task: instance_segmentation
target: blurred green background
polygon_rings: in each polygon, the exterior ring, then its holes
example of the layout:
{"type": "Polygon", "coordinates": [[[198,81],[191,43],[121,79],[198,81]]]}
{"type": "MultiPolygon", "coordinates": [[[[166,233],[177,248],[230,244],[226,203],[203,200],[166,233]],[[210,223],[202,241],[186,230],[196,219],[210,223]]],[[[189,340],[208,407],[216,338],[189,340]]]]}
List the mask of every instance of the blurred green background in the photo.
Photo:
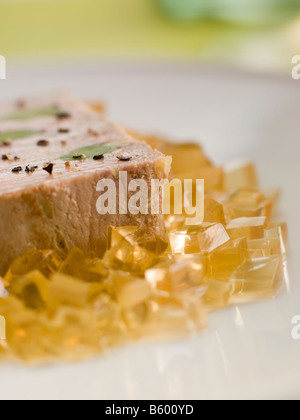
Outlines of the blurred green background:
{"type": "Polygon", "coordinates": [[[19,60],[35,58],[39,60],[61,57],[81,57],[156,60],[194,60],[259,70],[277,71],[290,70],[292,56],[300,53],[300,0],[0,0],[0,54],[19,60]]]}

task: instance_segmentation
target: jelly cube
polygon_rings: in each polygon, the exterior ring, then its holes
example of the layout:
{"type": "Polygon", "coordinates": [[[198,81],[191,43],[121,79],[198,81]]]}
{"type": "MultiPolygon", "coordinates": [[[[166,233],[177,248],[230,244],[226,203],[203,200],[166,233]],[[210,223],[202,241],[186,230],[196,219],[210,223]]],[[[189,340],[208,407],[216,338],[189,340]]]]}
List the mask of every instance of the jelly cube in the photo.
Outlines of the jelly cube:
{"type": "Polygon", "coordinates": [[[4,278],[4,282],[7,287],[13,280],[19,276],[27,273],[34,270],[38,270],[47,277],[53,273],[58,270],[61,264],[61,260],[54,251],[47,250],[43,251],[38,250],[33,248],[33,249],[27,252],[14,260],[4,278]]]}
{"type": "Polygon", "coordinates": [[[267,223],[271,219],[273,207],[273,202],[270,200],[266,200],[264,196],[260,191],[252,189],[242,189],[244,190],[239,190],[231,194],[225,199],[225,203],[227,214],[230,219],[245,217],[261,217],[265,216],[267,223]]]}
{"type": "Polygon", "coordinates": [[[27,307],[34,309],[45,309],[50,303],[49,282],[43,274],[37,270],[20,277],[12,282],[10,292],[12,293],[21,299],[27,307]]]}
{"type": "Polygon", "coordinates": [[[157,256],[151,252],[144,248],[137,246],[132,246],[127,240],[123,239],[122,241],[107,251],[105,255],[103,260],[106,265],[114,270],[118,270],[125,271],[138,274],[142,274],[149,268],[157,262],[157,256]]]}
{"type": "Polygon", "coordinates": [[[51,294],[57,301],[71,305],[83,305],[87,303],[90,297],[90,294],[92,289],[90,284],[78,279],[62,273],[55,273],[51,278],[49,289],[51,294]]]}
{"type": "Polygon", "coordinates": [[[189,179],[198,180],[204,180],[205,192],[208,192],[212,190],[222,190],[224,182],[224,175],[222,167],[208,166],[203,167],[199,167],[191,172],[191,168],[188,172],[177,174],[176,178],[180,179],[182,181],[189,179]]]}
{"type": "Polygon", "coordinates": [[[265,238],[267,241],[271,241],[272,244],[275,240],[275,242],[279,240],[281,254],[284,255],[287,253],[288,247],[288,228],[286,223],[275,223],[268,226],[265,231],[265,238]]]}
{"type": "Polygon", "coordinates": [[[142,279],[134,278],[126,273],[118,271],[113,274],[114,279],[115,283],[116,293],[117,300],[121,307],[122,308],[127,309],[138,305],[149,299],[152,293],[151,288],[147,282],[142,279]]]}
{"type": "Polygon", "coordinates": [[[175,176],[176,177],[181,174],[191,171],[195,171],[200,168],[205,167],[210,167],[213,165],[211,163],[205,155],[202,148],[198,144],[190,143],[175,145],[174,143],[171,147],[166,148],[164,154],[172,156],[172,171],[175,176]]]}
{"type": "Polygon", "coordinates": [[[224,208],[222,204],[212,199],[213,198],[206,197],[205,199],[204,218],[204,222],[211,223],[220,223],[224,225],[226,224],[225,219],[224,212],[224,208]]]}
{"type": "Polygon", "coordinates": [[[165,223],[167,231],[170,232],[178,229],[184,226],[185,224],[186,218],[185,216],[175,215],[167,215],[165,218],[165,223]]]}
{"type": "Polygon", "coordinates": [[[218,280],[229,280],[232,273],[249,258],[247,246],[247,242],[246,238],[242,238],[229,241],[220,247],[216,249],[207,257],[208,271],[208,277],[218,280]]]}
{"type": "Polygon", "coordinates": [[[235,287],[234,294],[231,299],[231,303],[238,303],[270,297],[272,297],[277,294],[280,289],[283,285],[282,261],[280,256],[271,256],[273,257],[260,258],[249,260],[244,263],[231,277],[235,287]]]}
{"type": "Polygon", "coordinates": [[[264,196],[262,192],[256,189],[246,188],[244,189],[240,189],[232,193],[227,197],[226,202],[228,205],[242,209],[253,208],[257,207],[262,200],[264,200],[264,196]]]}
{"type": "Polygon", "coordinates": [[[166,250],[168,245],[165,238],[159,237],[154,230],[149,228],[133,227],[123,227],[117,228],[111,227],[109,246],[109,248],[117,245],[124,239],[129,242],[130,246],[138,246],[143,248],[149,251],[158,256],[162,254],[166,250]]]}
{"type": "Polygon", "coordinates": [[[281,249],[280,242],[279,238],[275,239],[276,238],[272,239],[267,239],[249,240],[248,243],[248,247],[249,257],[250,259],[268,257],[274,255],[280,255],[281,253],[281,249]]]}
{"type": "Polygon", "coordinates": [[[90,283],[97,282],[101,281],[106,274],[104,270],[103,271],[95,270],[95,262],[87,258],[81,250],[74,248],[70,252],[64,262],[61,266],[60,271],[62,273],[90,283]]]}
{"type": "Polygon", "coordinates": [[[147,320],[148,310],[148,302],[144,302],[134,306],[128,307],[122,311],[122,317],[128,330],[130,336],[134,335],[133,338],[140,337],[144,334],[144,326],[147,320]]]}
{"type": "Polygon", "coordinates": [[[185,292],[202,284],[203,276],[204,278],[205,267],[201,256],[185,255],[177,255],[174,259],[163,262],[146,271],[145,276],[147,281],[151,286],[154,289],[176,294],[185,292]]]}
{"type": "Polygon", "coordinates": [[[147,318],[143,328],[146,337],[151,338],[153,337],[162,339],[180,337],[201,331],[206,327],[207,323],[206,311],[203,302],[203,295],[206,289],[201,289],[198,296],[194,294],[194,299],[190,299],[190,294],[186,295],[184,294],[181,300],[171,296],[165,296],[161,295],[150,299],[148,306],[147,318]]]}
{"type": "Polygon", "coordinates": [[[260,239],[264,238],[266,221],[265,217],[250,218],[242,218],[234,219],[228,224],[226,229],[232,239],[236,239],[240,238],[245,237],[250,240],[253,239],[260,239]]]}
{"type": "Polygon", "coordinates": [[[231,240],[222,224],[214,224],[204,223],[203,225],[197,226],[184,227],[173,232],[169,233],[169,238],[172,252],[174,255],[179,254],[190,254],[211,252],[218,247],[231,240]]]}
{"type": "Polygon", "coordinates": [[[234,291],[234,284],[230,282],[226,282],[212,278],[208,278],[206,281],[207,285],[207,289],[205,297],[205,303],[209,310],[213,310],[221,308],[226,306],[229,302],[234,291]]]}

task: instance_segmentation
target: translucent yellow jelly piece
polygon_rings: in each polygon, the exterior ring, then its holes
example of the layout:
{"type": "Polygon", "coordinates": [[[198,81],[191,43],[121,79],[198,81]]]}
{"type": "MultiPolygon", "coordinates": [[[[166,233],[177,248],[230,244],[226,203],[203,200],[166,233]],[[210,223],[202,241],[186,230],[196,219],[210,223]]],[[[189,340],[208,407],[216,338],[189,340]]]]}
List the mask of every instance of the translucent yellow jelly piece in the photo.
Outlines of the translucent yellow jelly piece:
{"type": "Polygon", "coordinates": [[[94,282],[98,282],[102,280],[106,273],[104,269],[103,272],[95,270],[95,261],[88,259],[81,250],[75,248],[71,250],[66,259],[63,263],[60,269],[61,272],[70,276],[72,276],[87,282],[93,283],[94,282]]]}
{"type": "Polygon", "coordinates": [[[233,272],[249,258],[246,238],[243,238],[230,241],[213,251],[207,258],[208,270],[208,277],[218,280],[223,280],[228,281],[233,272]]]}
{"type": "Polygon", "coordinates": [[[232,219],[246,217],[252,218],[257,217],[265,217],[267,224],[271,219],[273,206],[271,201],[264,201],[260,203],[258,207],[252,209],[250,208],[230,208],[231,216],[232,219]]]}
{"type": "MultiPolygon", "coordinates": [[[[226,224],[223,204],[220,203],[208,196],[205,196],[204,203],[204,219],[200,223],[217,223],[226,224]]],[[[196,203],[194,202],[190,196],[185,195],[185,203],[188,208],[195,208],[196,203]]],[[[174,218],[178,218],[174,220],[179,222],[181,216],[173,216],[174,218]]],[[[177,228],[184,226],[184,223],[177,227],[177,228]]],[[[193,193],[193,198],[194,200],[195,194],[195,190],[193,193]]],[[[197,224],[199,223],[194,223],[197,224]]]]}
{"type": "Polygon", "coordinates": [[[200,330],[206,328],[207,324],[207,310],[204,303],[204,298],[207,291],[207,287],[203,285],[202,286],[187,290],[180,295],[177,295],[180,299],[186,311],[187,317],[190,321],[194,323],[195,330],[200,330]]]}
{"type": "Polygon", "coordinates": [[[179,254],[190,254],[211,252],[218,247],[231,240],[222,224],[213,224],[205,223],[199,226],[184,227],[173,232],[169,233],[169,238],[172,252],[174,255],[179,254]]]}
{"type": "Polygon", "coordinates": [[[253,239],[260,239],[264,238],[265,233],[266,219],[265,217],[259,217],[255,218],[242,218],[234,219],[228,224],[226,229],[232,239],[236,239],[240,238],[245,237],[250,240],[253,239]]]}
{"type": "Polygon", "coordinates": [[[225,169],[225,188],[228,190],[236,190],[246,188],[258,188],[258,179],[256,169],[252,163],[238,161],[234,162],[228,164],[225,169]]]}
{"type": "Polygon", "coordinates": [[[45,356],[45,349],[41,344],[43,337],[48,336],[47,331],[43,329],[39,321],[39,316],[37,312],[25,307],[21,300],[13,295],[0,300],[0,312],[5,317],[6,323],[6,346],[10,356],[15,356],[23,360],[39,359],[43,354],[45,356]]]}
{"type": "Polygon", "coordinates": [[[114,227],[110,227],[109,231],[108,242],[108,249],[115,247],[115,246],[120,244],[125,238],[131,234],[133,230],[135,233],[138,228],[136,227],[122,227],[118,228],[114,227]]]}
{"type": "Polygon", "coordinates": [[[139,134],[130,132],[134,137],[147,142],[152,148],[158,150],[166,155],[171,155],[173,160],[172,169],[172,173],[176,176],[183,173],[191,170],[195,170],[203,166],[211,166],[211,163],[204,153],[202,148],[199,144],[195,143],[175,143],[159,137],[139,134]]]}
{"type": "Polygon", "coordinates": [[[187,172],[179,174],[175,177],[182,181],[190,179],[197,180],[204,180],[205,192],[209,192],[211,190],[222,190],[224,182],[224,176],[223,169],[219,167],[209,166],[205,167],[201,167],[197,168],[192,171],[191,169],[187,172]]]}
{"type": "Polygon", "coordinates": [[[195,171],[201,167],[209,167],[213,165],[211,163],[205,155],[202,148],[198,144],[190,143],[184,144],[172,144],[171,147],[167,147],[166,151],[164,153],[172,156],[172,171],[175,176],[190,171],[195,171]]]}
{"type": "Polygon", "coordinates": [[[91,264],[89,268],[89,272],[98,274],[101,277],[98,277],[98,280],[101,279],[101,280],[106,278],[109,272],[104,263],[103,260],[96,260],[91,264]]]}
{"type": "MultiPolygon", "coordinates": [[[[8,328],[7,343],[10,349],[11,355],[28,363],[37,363],[41,360],[45,360],[45,358],[50,357],[51,353],[52,345],[49,332],[39,321],[37,316],[34,311],[31,311],[31,320],[18,325],[15,323],[8,323],[8,328]]],[[[25,316],[26,320],[27,316],[25,316]]]]}
{"type": "Polygon", "coordinates": [[[115,272],[113,275],[115,282],[116,294],[117,300],[121,307],[125,309],[136,306],[142,303],[146,300],[149,299],[152,293],[151,288],[145,280],[136,278],[136,279],[129,275],[125,273],[119,272],[115,272]]]}
{"type": "Polygon", "coordinates": [[[205,328],[207,324],[206,312],[203,303],[203,296],[199,292],[199,296],[193,300],[190,300],[188,294],[185,301],[184,297],[180,300],[173,297],[164,296],[160,296],[150,299],[148,306],[147,318],[143,328],[146,338],[151,338],[153,337],[163,339],[185,336],[189,334],[198,332],[205,328]]]}
{"type": "Polygon", "coordinates": [[[280,256],[271,256],[273,257],[260,258],[249,260],[242,265],[233,275],[232,278],[235,288],[234,294],[231,299],[231,303],[240,303],[248,301],[271,297],[277,294],[280,289],[283,285],[282,261],[280,256]]]}
{"type": "Polygon", "coordinates": [[[103,260],[106,265],[114,270],[118,270],[130,272],[138,274],[143,274],[145,270],[146,270],[156,263],[157,259],[157,256],[144,248],[137,246],[132,246],[127,240],[123,239],[120,243],[107,251],[105,255],[103,260]]]}
{"type": "Polygon", "coordinates": [[[98,300],[99,310],[91,307],[78,308],[62,305],[57,310],[55,315],[48,323],[49,330],[48,335],[51,341],[50,351],[54,352],[56,357],[68,360],[75,360],[84,358],[92,354],[99,353],[111,349],[116,345],[123,344],[124,340],[123,327],[121,316],[116,304],[109,299],[101,299],[98,300]]]}
{"type": "Polygon", "coordinates": [[[72,305],[86,305],[89,299],[92,289],[92,285],[81,280],[62,273],[56,273],[51,277],[50,286],[49,288],[51,296],[60,302],[72,305]]]}
{"type": "Polygon", "coordinates": [[[144,326],[147,320],[148,312],[148,302],[143,302],[135,306],[128,307],[122,311],[122,316],[126,326],[130,335],[134,334],[133,337],[140,337],[144,332],[144,326]]]}
{"type": "Polygon", "coordinates": [[[196,287],[202,284],[205,272],[205,266],[203,260],[200,255],[184,255],[182,256],[177,256],[171,260],[167,260],[146,271],[145,276],[147,281],[153,289],[164,291],[171,293],[180,294],[196,287]]]}
{"type": "Polygon", "coordinates": [[[265,238],[267,241],[271,241],[271,242],[279,240],[281,254],[284,255],[287,253],[288,247],[288,228],[286,223],[275,223],[268,226],[265,231],[265,238]]]}
{"type": "Polygon", "coordinates": [[[168,245],[166,241],[166,238],[162,238],[157,235],[154,229],[149,228],[133,227],[123,227],[117,228],[111,227],[109,246],[109,248],[119,244],[124,238],[132,246],[138,246],[144,248],[149,251],[156,255],[161,255],[166,249],[168,245]]]}
{"type": "Polygon", "coordinates": [[[213,198],[206,197],[205,200],[204,221],[204,222],[211,223],[220,223],[226,225],[224,213],[224,208],[222,204],[212,199],[213,198]]]}
{"type": "Polygon", "coordinates": [[[46,308],[50,303],[49,284],[50,284],[46,277],[40,272],[36,270],[36,271],[31,272],[24,276],[22,276],[12,282],[11,288],[10,292],[19,297],[24,303],[27,307],[38,310],[46,308]]]}
{"type": "Polygon", "coordinates": [[[264,195],[260,191],[253,189],[242,189],[244,190],[239,190],[231,194],[225,199],[225,203],[227,214],[230,219],[245,217],[260,217],[265,216],[267,221],[270,221],[272,215],[273,205],[273,201],[265,199],[264,195]]]}
{"type": "Polygon", "coordinates": [[[263,199],[264,201],[264,196],[262,192],[256,189],[246,188],[244,189],[240,189],[230,194],[226,199],[226,203],[229,205],[242,209],[252,208],[256,208],[263,199]]]}
{"type": "Polygon", "coordinates": [[[1,339],[0,337],[0,359],[1,361],[6,360],[8,360],[10,356],[9,353],[9,348],[7,344],[6,339],[1,339]]]}
{"type": "Polygon", "coordinates": [[[281,253],[281,247],[279,237],[276,239],[267,239],[249,240],[248,243],[248,247],[249,257],[250,259],[268,257],[274,255],[280,255],[281,253]]]}
{"type": "Polygon", "coordinates": [[[61,260],[54,251],[49,250],[41,251],[36,249],[32,249],[16,259],[12,264],[9,269],[4,279],[5,286],[8,286],[13,279],[19,276],[27,273],[34,270],[38,270],[47,277],[53,273],[58,270],[61,264],[61,260]]]}
{"type": "Polygon", "coordinates": [[[43,257],[43,252],[36,249],[32,249],[21,256],[15,259],[7,273],[4,279],[5,283],[9,284],[11,280],[15,277],[26,274],[37,266],[42,261],[43,257]]]}
{"type": "Polygon", "coordinates": [[[121,313],[116,302],[113,302],[107,295],[100,295],[93,306],[75,307],[60,305],[53,317],[46,319],[42,319],[44,326],[45,324],[50,332],[48,334],[52,341],[52,350],[60,357],[66,357],[70,360],[80,357],[85,357],[93,353],[98,353],[112,347],[117,344],[121,344],[123,340],[123,326],[121,317],[121,313]]]}
{"type": "Polygon", "coordinates": [[[234,291],[234,284],[231,282],[227,282],[215,279],[209,278],[206,279],[207,289],[205,297],[205,304],[208,306],[209,310],[219,309],[227,305],[234,291]]]}
{"type": "Polygon", "coordinates": [[[24,307],[24,306],[21,300],[15,296],[11,294],[6,297],[0,299],[0,314],[5,317],[7,316],[7,317],[11,315],[11,314],[15,314],[18,316],[20,312],[24,307]]]}
{"type": "Polygon", "coordinates": [[[167,231],[170,232],[178,229],[184,226],[186,221],[186,217],[185,216],[175,215],[167,215],[165,218],[165,223],[167,231]]]}

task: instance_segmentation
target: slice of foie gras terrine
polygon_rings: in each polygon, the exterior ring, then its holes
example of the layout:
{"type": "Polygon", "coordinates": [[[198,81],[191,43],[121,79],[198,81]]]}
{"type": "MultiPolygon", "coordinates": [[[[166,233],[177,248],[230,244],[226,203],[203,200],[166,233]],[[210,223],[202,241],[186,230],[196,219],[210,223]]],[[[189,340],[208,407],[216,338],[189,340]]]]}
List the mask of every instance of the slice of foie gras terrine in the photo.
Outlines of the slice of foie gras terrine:
{"type": "MultiPolygon", "coordinates": [[[[100,215],[97,203],[101,194],[97,189],[98,182],[107,178],[116,182],[117,196],[120,190],[119,185],[119,172],[127,172],[127,187],[132,179],[144,179],[149,185],[149,203],[151,195],[150,188],[152,179],[164,180],[168,178],[169,162],[160,152],[152,150],[146,143],[134,141],[124,130],[112,124],[86,104],[64,94],[19,101],[15,103],[0,105],[0,232],[0,275],[4,274],[14,259],[34,247],[42,250],[51,248],[63,257],[74,247],[78,247],[89,256],[102,256],[106,249],[109,226],[139,226],[153,228],[158,235],[163,236],[165,228],[162,211],[157,214],[139,214],[125,213],[124,208],[120,215],[118,199],[117,214],[100,215]]],[[[163,195],[158,195],[157,199],[161,205],[163,195]]]]}

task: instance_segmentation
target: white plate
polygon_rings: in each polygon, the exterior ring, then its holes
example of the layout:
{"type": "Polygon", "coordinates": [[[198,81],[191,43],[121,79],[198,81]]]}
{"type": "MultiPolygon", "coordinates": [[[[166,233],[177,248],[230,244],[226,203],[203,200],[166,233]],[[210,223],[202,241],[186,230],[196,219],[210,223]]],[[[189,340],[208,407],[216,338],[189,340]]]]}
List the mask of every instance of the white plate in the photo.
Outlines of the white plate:
{"type": "Polygon", "coordinates": [[[210,329],[198,337],[184,341],[131,346],[94,361],[36,369],[1,365],[0,399],[153,399],[300,398],[300,342],[292,339],[292,318],[300,312],[300,269],[298,259],[300,254],[300,200],[299,196],[300,116],[300,83],[286,77],[258,76],[229,72],[215,72],[192,65],[136,65],[89,63],[85,64],[71,63],[65,65],[23,66],[8,65],[8,80],[0,82],[1,100],[61,88],[68,89],[83,98],[103,99],[108,103],[111,117],[134,128],[161,132],[183,139],[200,139],[215,162],[222,163],[239,156],[247,156],[256,161],[264,186],[281,186],[284,191],[280,218],[289,222],[292,257],[290,263],[290,291],[272,301],[230,308],[210,316],[210,329]]]}

